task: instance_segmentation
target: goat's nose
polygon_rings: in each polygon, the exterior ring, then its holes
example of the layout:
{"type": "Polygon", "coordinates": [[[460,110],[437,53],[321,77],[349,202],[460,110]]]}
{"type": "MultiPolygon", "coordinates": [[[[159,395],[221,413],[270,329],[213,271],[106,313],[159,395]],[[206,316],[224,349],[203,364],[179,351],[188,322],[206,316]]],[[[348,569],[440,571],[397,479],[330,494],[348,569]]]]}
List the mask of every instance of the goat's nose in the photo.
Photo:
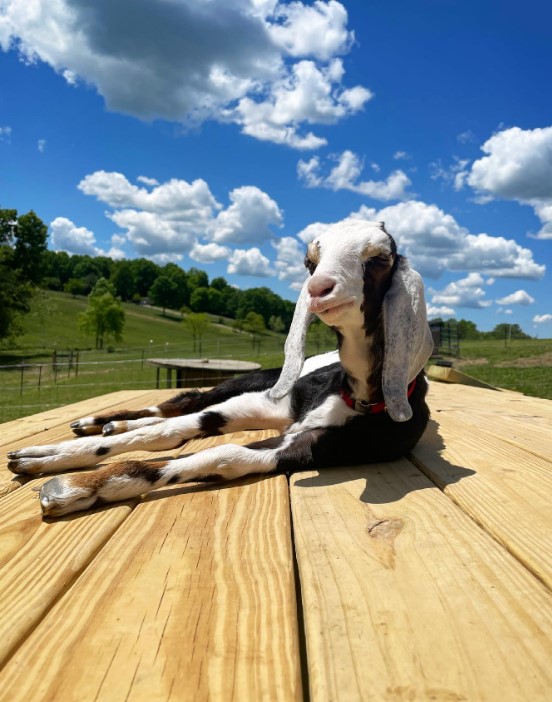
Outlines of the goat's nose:
{"type": "Polygon", "coordinates": [[[335,278],[325,274],[320,275],[315,275],[308,281],[308,291],[312,297],[327,297],[333,290],[337,282],[335,278]]]}

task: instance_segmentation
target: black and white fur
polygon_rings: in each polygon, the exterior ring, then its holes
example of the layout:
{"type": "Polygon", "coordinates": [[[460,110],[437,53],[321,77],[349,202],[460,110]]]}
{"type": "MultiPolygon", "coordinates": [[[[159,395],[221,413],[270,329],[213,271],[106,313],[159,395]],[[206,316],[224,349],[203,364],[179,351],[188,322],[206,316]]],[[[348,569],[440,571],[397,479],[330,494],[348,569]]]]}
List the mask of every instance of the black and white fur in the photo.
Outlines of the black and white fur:
{"type": "Polygon", "coordinates": [[[9,453],[9,469],[18,474],[35,475],[93,466],[104,457],[139,450],[168,450],[180,447],[190,439],[245,430],[278,429],[282,435],[245,446],[226,444],[167,461],[126,461],[109,464],[93,472],[56,477],[46,482],[39,493],[43,514],[57,516],[136,496],[166,485],[206,479],[232,479],[249,474],[301,470],[393,460],[411,451],[423,433],[430,414],[424,399],[427,387],[423,369],[433,347],[427,322],[421,278],[396,251],[396,244],[382,224],[348,219],[332,226],[309,245],[305,264],[310,274],[301,291],[286,344],[285,367],[251,374],[225,382],[207,392],[188,391],[156,407],[84,418],[71,424],[75,433],[86,436],[52,445],[30,447],[9,453]],[[338,351],[304,361],[303,347],[307,328],[314,313],[337,334],[338,351]],[[385,402],[385,412],[369,413],[369,404],[385,402]],[[356,401],[353,409],[345,403],[342,391],[356,401]],[[413,393],[407,398],[407,387],[415,377],[417,381],[413,393]]]}

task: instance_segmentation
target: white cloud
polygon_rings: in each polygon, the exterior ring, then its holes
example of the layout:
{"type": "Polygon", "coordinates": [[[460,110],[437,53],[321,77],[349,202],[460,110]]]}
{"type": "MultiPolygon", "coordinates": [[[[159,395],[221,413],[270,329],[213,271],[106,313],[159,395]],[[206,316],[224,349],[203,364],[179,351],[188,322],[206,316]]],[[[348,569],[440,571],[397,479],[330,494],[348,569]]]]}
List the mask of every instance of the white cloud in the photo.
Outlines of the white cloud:
{"type": "Polygon", "coordinates": [[[515,292],[502,298],[496,300],[497,304],[502,305],[522,305],[526,306],[535,302],[535,299],[524,290],[519,290],[515,292]]]}
{"type": "Polygon", "coordinates": [[[348,51],[354,38],[353,34],[347,31],[347,12],[342,4],[333,0],[322,2],[318,0],[308,7],[301,2],[292,2],[288,4],[278,4],[275,9],[273,17],[280,22],[269,25],[269,33],[275,43],[283,49],[291,56],[297,57],[312,56],[324,61],[331,59],[334,55],[348,51]]]}
{"type": "Polygon", "coordinates": [[[452,185],[457,192],[463,188],[469,173],[466,168],[470,160],[465,159],[460,159],[454,155],[454,163],[447,167],[444,167],[440,159],[429,164],[430,176],[433,180],[442,180],[447,184],[452,185]]]}
{"type": "Polygon", "coordinates": [[[496,197],[515,200],[521,203],[533,206],[536,214],[544,225],[535,238],[552,239],[552,126],[530,130],[514,127],[499,132],[486,141],[481,148],[486,155],[473,163],[466,182],[483,197],[483,202],[496,197]]]}
{"type": "Polygon", "coordinates": [[[524,130],[514,127],[495,134],[482,145],[482,151],[487,155],[476,161],[472,166],[468,182],[474,188],[498,197],[523,201],[542,200],[552,199],[552,127],[524,130]]]}
{"type": "Polygon", "coordinates": [[[427,309],[427,315],[429,320],[433,319],[437,317],[447,317],[456,316],[455,310],[449,307],[445,306],[436,306],[429,304],[426,309],[427,309]]]}
{"type": "Polygon", "coordinates": [[[412,157],[406,152],[401,150],[397,150],[393,155],[393,159],[396,160],[408,160],[412,157]]]}
{"type": "Polygon", "coordinates": [[[253,0],[194,2],[136,2],[132,0],[88,3],[81,0],[53,0],[49,2],[22,0],[3,0],[0,45],[6,51],[15,48],[26,62],[46,62],[72,86],[82,82],[94,86],[103,97],[109,109],[150,121],[157,118],[185,123],[199,123],[207,119],[237,123],[245,134],[298,148],[316,148],[325,143],[325,139],[303,129],[304,124],[331,124],[360,110],[372,95],[365,87],[342,88],[343,65],[336,57],[352,49],[354,35],[347,30],[347,13],[343,5],[335,0],[308,3],[253,0]]]}
{"type": "Polygon", "coordinates": [[[221,208],[212,194],[206,182],[201,179],[197,179],[191,183],[181,179],[173,179],[155,187],[151,191],[131,184],[124,175],[116,172],[108,172],[101,170],[88,175],[79,183],[78,187],[83,193],[94,196],[99,200],[113,207],[132,207],[144,209],[161,214],[168,212],[175,213],[181,212],[194,221],[209,219],[214,208],[221,208]]]}
{"type": "Polygon", "coordinates": [[[6,125],[4,126],[0,126],[0,142],[4,141],[9,143],[11,141],[12,127],[6,125]]]}
{"type": "Polygon", "coordinates": [[[227,120],[241,124],[242,132],[261,140],[269,141],[303,150],[316,149],[326,144],[327,140],[310,132],[301,135],[297,128],[299,124],[321,124],[330,125],[361,110],[372,95],[370,91],[360,86],[349,89],[341,89],[337,88],[343,77],[343,65],[341,59],[334,59],[327,67],[319,67],[312,61],[303,60],[293,65],[290,72],[281,79],[273,82],[265,99],[258,101],[248,96],[241,99],[236,106],[225,110],[222,114],[227,120]]]}
{"type": "Polygon", "coordinates": [[[57,217],[50,223],[51,243],[53,250],[58,251],[65,251],[71,254],[83,254],[93,256],[105,255],[105,252],[100,248],[96,246],[96,239],[94,233],[85,227],[79,227],[70,220],[64,217],[57,217]]]}
{"type": "Polygon", "coordinates": [[[424,275],[437,278],[445,271],[470,272],[479,272],[495,278],[517,278],[538,279],[544,275],[545,266],[534,262],[532,251],[519,245],[513,240],[498,236],[491,236],[485,233],[472,234],[457,222],[453,216],[443,211],[435,205],[413,200],[388,206],[378,210],[364,206],[351,217],[377,221],[384,221],[388,230],[395,238],[401,252],[409,257],[416,269],[424,275]]]}
{"type": "Polygon", "coordinates": [[[283,237],[272,244],[277,252],[277,257],[274,265],[278,273],[279,280],[289,282],[291,288],[298,289],[302,286],[307,274],[304,263],[305,253],[305,245],[292,237],[283,237]]]}
{"type": "Polygon", "coordinates": [[[459,307],[465,307],[479,309],[489,307],[493,302],[485,299],[486,291],[481,287],[484,283],[482,276],[478,273],[470,273],[466,278],[451,282],[441,291],[437,291],[430,288],[428,291],[431,296],[431,300],[432,304],[453,305],[459,307]]]}
{"type": "Polygon", "coordinates": [[[37,143],[37,147],[39,152],[42,153],[46,150],[45,149],[47,141],[44,139],[39,139],[37,143]]]}
{"type": "Polygon", "coordinates": [[[265,193],[255,186],[243,186],[232,191],[229,195],[232,204],[227,209],[220,212],[209,227],[209,234],[215,243],[234,243],[257,242],[274,237],[273,226],[281,226],[283,222],[283,214],[276,202],[265,193]]]}
{"type": "Polygon", "coordinates": [[[189,254],[190,258],[196,261],[207,264],[220,260],[229,259],[231,253],[231,249],[225,246],[221,246],[213,242],[203,245],[197,242],[193,246],[189,254]]]}
{"type": "Polygon", "coordinates": [[[310,243],[315,237],[320,235],[324,233],[331,225],[330,223],[315,222],[310,224],[298,233],[298,238],[306,244],[310,243]]]}
{"type": "Polygon", "coordinates": [[[274,235],[271,227],[282,225],[283,215],[276,202],[254,185],[234,189],[229,195],[230,205],[225,209],[215,198],[205,180],[197,179],[191,183],[180,179],[173,179],[161,184],[145,176],[140,176],[139,181],[147,184],[148,188],[132,184],[122,173],[98,171],[87,176],[77,185],[83,193],[95,197],[110,208],[105,215],[120,228],[117,246],[129,245],[136,254],[162,262],[166,260],[181,260],[187,253],[195,260],[206,262],[227,258],[231,250],[221,244],[265,241],[274,235]]]}
{"type": "Polygon", "coordinates": [[[229,260],[229,264],[227,268],[227,273],[244,276],[265,277],[273,276],[275,272],[270,266],[270,262],[268,258],[264,256],[257,247],[246,250],[238,249],[234,250],[229,260]]]}
{"type": "Polygon", "coordinates": [[[477,138],[471,130],[467,130],[459,134],[458,134],[456,138],[461,144],[476,143],[477,138]]]}
{"type": "Polygon", "coordinates": [[[139,182],[144,183],[144,185],[149,186],[155,186],[159,185],[159,183],[155,178],[151,178],[146,176],[138,176],[136,180],[139,182]]]}
{"type": "Polygon", "coordinates": [[[550,322],[552,322],[552,314],[544,314],[542,315],[535,315],[533,318],[533,323],[538,324],[542,324],[550,322]]]}
{"type": "Polygon", "coordinates": [[[363,168],[363,163],[359,156],[350,150],[346,150],[332,160],[338,161],[326,177],[320,176],[321,164],[319,157],[313,157],[308,161],[299,160],[297,168],[298,177],[310,188],[318,187],[327,188],[335,191],[342,190],[347,190],[379,200],[386,201],[396,199],[404,199],[410,195],[405,191],[411,185],[411,181],[403,171],[398,170],[390,174],[385,181],[359,181],[363,168]]]}

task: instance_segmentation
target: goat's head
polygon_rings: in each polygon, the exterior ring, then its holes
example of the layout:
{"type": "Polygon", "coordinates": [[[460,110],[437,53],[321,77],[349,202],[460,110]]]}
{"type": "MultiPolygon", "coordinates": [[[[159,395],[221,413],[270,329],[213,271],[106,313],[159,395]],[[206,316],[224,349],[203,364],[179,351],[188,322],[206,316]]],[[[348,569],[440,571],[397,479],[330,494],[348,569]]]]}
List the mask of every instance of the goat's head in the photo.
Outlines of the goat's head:
{"type": "Polygon", "coordinates": [[[381,222],[376,223],[359,220],[345,220],[332,226],[309,245],[305,262],[310,274],[301,291],[285,348],[285,363],[279,380],[271,393],[273,397],[281,397],[288,393],[300,374],[304,359],[304,345],[307,328],[314,313],[326,324],[336,327],[356,327],[359,333],[369,333],[371,323],[376,323],[382,309],[383,315],[385,346],[382,379],[382,389],[389,415],[396,421],[407,421],[412,413],[407,397],[407,385],[422,369],[430,354],[433,346],[427,322],[422,280],[418,273],[411,269],[405,259],[397,256],[395,243],[381,222]]]}

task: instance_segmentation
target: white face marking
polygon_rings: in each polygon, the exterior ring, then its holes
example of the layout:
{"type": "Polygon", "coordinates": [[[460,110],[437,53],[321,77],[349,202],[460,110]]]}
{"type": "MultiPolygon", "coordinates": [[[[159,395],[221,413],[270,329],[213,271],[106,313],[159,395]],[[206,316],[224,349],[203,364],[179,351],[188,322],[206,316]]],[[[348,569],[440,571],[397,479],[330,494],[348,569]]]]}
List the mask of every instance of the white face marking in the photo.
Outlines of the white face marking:
{"type": "Polygon", "coordinates": [[[315,288],[316,281],[334,281],[334,286],[330,293],[320,297],[309,295],[309,309],[320,317],[322,321],[330,326],[336,326],[343,323],[357,326],[363,322],[360,308],[363,297],[363,266],[367,258],[379,256],[387,257],[392,265],[391,238],[382,228],[381,223],[374,223],[358,220],[345,220],[333,226],[313,241],[309,247],[309,257],[318,264],[311,278],[311,290],[315,288]],[[314,259],[312,251],[317,252],[314,259]]]}

